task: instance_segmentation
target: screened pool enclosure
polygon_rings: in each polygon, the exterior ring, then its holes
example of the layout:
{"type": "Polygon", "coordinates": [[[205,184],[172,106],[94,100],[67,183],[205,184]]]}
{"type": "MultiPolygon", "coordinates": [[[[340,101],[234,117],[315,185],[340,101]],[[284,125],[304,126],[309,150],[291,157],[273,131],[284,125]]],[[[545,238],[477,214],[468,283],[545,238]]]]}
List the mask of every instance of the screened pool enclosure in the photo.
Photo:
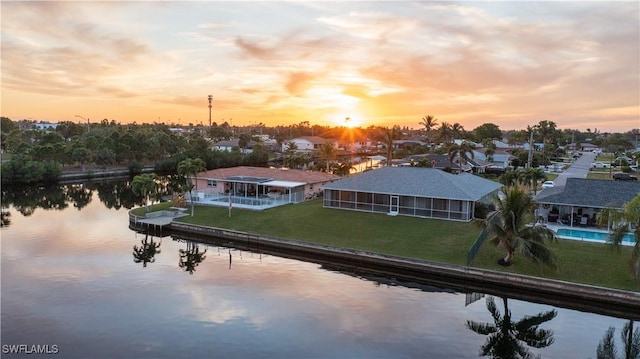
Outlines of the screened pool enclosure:
{"type": "Polygon", "coordinates": [[[392,215],[401,215],[462,221],[469,221],[473,219],[474,210],[477,202],[488,202],[491,196],[497,192],[501,185],[492,181],[469,174],[455,175],[435,169],[387,167],[371,171],[323,186],[323,207],[371,212],[384,213],[392,215]]]}

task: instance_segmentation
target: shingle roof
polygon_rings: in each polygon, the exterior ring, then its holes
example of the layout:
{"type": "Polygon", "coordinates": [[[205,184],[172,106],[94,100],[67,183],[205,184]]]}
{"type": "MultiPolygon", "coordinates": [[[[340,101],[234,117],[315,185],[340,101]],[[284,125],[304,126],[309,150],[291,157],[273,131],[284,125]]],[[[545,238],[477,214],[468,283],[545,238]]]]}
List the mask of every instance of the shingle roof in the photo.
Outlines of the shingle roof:
{"type": "Polygon", "coordinates": [[[500,188],[501,184],[467,173],[455,175],[437,169],[412,167],[384,167],[379,169],[362,173],[324,186],[325,189],[342,190],[399,195],[405,195],[432,198],[442,198],[475,201],[500,188]]]}
{"type": "Polygon", "coordinates": [[[310,184],[336,180],[340,178],[339,176],[317,171],[306,171],[290,169],[285,170],[281,169],[260,167],[238,166],[240,167],[220,168],[200,173],[196,176],[199,178],[222,180],[226,178],[234,176],[257,177],[268,178],[276,180],[302,182],[310,184]]]}
{"type": "Polygon", "coordinates": [[[597,208],[605,208],[612,206],[619,208],[625,203],[631,200],[640,193],[640,183],[636,181],[623,181],[601,180],[577,178],[568,178],[565,186],[549,188],[545,189],[536,195],[534,199],[537,203],[548,204],[571,205],[575,206],[597,208]]]}

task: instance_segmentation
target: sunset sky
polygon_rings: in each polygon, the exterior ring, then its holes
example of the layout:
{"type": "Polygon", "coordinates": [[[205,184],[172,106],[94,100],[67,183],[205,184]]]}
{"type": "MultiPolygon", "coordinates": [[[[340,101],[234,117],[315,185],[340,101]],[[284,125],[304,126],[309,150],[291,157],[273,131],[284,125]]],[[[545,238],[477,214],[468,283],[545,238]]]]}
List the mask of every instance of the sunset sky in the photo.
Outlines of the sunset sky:
{"type": "Polygon", "coordinates": [[[240,126],[263,123],[269,126],[309,121],[312,125],[341,125],[348,116],[354,124],[390,126],[395,124],[417,128],[423,116],[434,115],[440,122],[461,123],[468,131],[484,123],[496,123],[503,130],[520,129],[543,120],[555,121],[559,128],[621,132],[640,127],[640,2],[453,2],[365,1],[343,2],[217,2],[132,2],[2,1],[2,108],[1,115],[15,120],[80,121],[80,116],[97,122],[105,118],[119,122],[156,122],[209,125],[208,94],[213,95],[212,121],[240,126]]]}

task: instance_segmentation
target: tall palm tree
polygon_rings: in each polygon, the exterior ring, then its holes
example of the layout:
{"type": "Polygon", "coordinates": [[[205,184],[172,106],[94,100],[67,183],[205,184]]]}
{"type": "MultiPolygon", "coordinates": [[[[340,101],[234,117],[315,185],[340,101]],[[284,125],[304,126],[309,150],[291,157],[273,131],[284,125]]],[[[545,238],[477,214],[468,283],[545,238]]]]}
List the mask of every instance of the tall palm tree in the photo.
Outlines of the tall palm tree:
{"type": "Polygon", "coordinates": [[[333,145],[329,142],[325,142],[319,147],[318,152],[319,157],[326,163],[326,171],[328,174],[329,170],[331,161],[335,160],[336,156],[336,150],[333,145]]]}
{"type": "Polygon", "coordinates": [[[178,173],[187,177],[186,189],[188,189],[190,197],[191,207],[191,216],[195,215],[194,214],[194,210],[195,206],[193,199],[192,192],[194,185],[197,191],[197,182],[196,178],[196,174],[203,171],[207,169],[203,160],[199,158],[188,158],[178,163],[178,173]]]}
{"type": "Polygon", "coordinates": [[[476,333],[489,336],[484,345],[481,347],[480,356],[489,356],[496,359],[515,359],[520,358],[524,359],[533,358],[527,347],[542,348],[549,347],[554,341],[552,330],[539,329],[540,325],[555,318],[558,313],[554,310],[539,313],[534,316],[526,316],[515,323],[512,320],[507,298],[503,297],[504,312],[502,315],[497,308],[493,297],[488,297],[486,301],[487,308],[491,314],[494,323],[479,323],[474,321],[468,320],[466,326],[476,333]]]}
{"type": "Polygon", "coordinates": [[[452,125],[447,122],[442,122],[439,127],[438,130],[438,136],[441,142],[446,144],[452,142],[454,137],[452,130],[452,125]]]}
{"type": "Polygon", "coordinates": [[[452,141],[457,138],[461,138],[465,131],[463,126],[459,123],[454,123],[455,124],[451,125],[452,141]]]}
{"type": "Polygon", "coordinates": [[[242,153],[246,153],[246,150],[251,140],[251,136],[250,135],[246,133],[243,133],[239,135],[238,146],[240,148],[242,153]]]}
{"type": "Polygon", "coordinates": [[[514,169],[508,168],[499,178],[499,182],[505,186],[509,187],[517,184],[519,179],[519,171],[518,171],[514,169]]]}
{"type": "Polygon", "coordinates": [[[545,144],[552,143],[553,137],[557,131],[555,122],[549,121],[543,120],[545,121],[541,121],[536,125],[534,127],[541,136],[545,144]]]}
{"type": "Polygon", "coordinates": [[[393,153],[394,141],[399,137],[400,131],[399,126],[395,126],[391,128],[384,128],[382,135],[382,141],[386,148],[387,162],[387,166],[392,166],[393,153]]]}
{"type": "MultiPolygon", "coordinates": [[[[622,343],[624,344],[624,356],[621,358],[628,359],[636,359],[640,358],[640,332],[636,331],[634,334],[634,321],[630,320],[623,327],[621,334],[622,343]]],[[[597,359],[618,359],[617,350],[615,342],[613,338],[615,331],[615,327],[609,327],[602,339],[597,348],[597,359]]]]}
{"type": "Polygon", "coordinates": [[[138,195],[143,196],[145,203],[146,212],[150,211],[148,200],[151,195],[156,189],[156,181],[157,177],[154,172],[151,174],[146,174],[136,175],[133,179],[131,188],[134,194],[138,195]]]}
{"type": "Polygon", "coordinates": [[[537,192],[537,187],[540,180],[546,180],[546,175],[542,169],[538,168],[528,167],[520,171],[518,171],[519,181],[529,189],[529,191],[533,190],[535,195],[537,192]]]}
{"type": "Polygon", "coordinates": [[[635,198],[625,204],[621,210],[612,207],[598,213],[598,224],[601,226],[611,226],[611,232],[609,238],[608,243],[616,248],[620,249],[623,238],[630,228],[633,228],[634,244],[629,262],[631,270],[636,280],[638,278],[640,263],[640,193],[635,198]]]}
{"type": "Polygon", "coordinates": [[[472,159],[474,158],[474,154],[473,150],[475,147],[467,141],[463,141],[460,145],[454,144],[449,148],[448,154],[450,163],[453,164],[455,159],[458,158],[460,167],[462,172],[464,166],[466,165],[469,158],[472,159]]]}
{"type": "Polygon", "coordinates": [[[490,139],[488,139],[483,141],[483,147],[485,148],[485,152],[486,160],[489,162],[493,162],[495,152],[496,148],[496,145],[494,141],[490,139]]]}
{"type": "Polygon", "coordinates": [[[501,247],[507,252],[505,257],[498,261],[499,265],[509,266],[517,252],[540,265],[544,264],[554,269],[556,268],[556,257],[545,244],[546,241],[556,240],[556,234],[551,230],[542,226],[530,226],[533,222],[535,203],[523,188],[519,186],[505,187],[505,194],[504,199],[494,198],[496,209],[489,213],[481,223],[488,238],[496,247],[501,247]]]}
{"type": "Polygon", "coordinates": [[[152,238],[148,242],[148,233],[143,241],[141,239],[141,246],[134,245],[133,250],[134,263],[143,263],[143,267],[147,267],[147,263],[151,263],[155,262],[155,255],[160,253],[160,243],[155,243],[152,238]]]}
{"type": "Polygon", "coordinates": [[[419,123],[419,124],[424,126],[427,142],[429,146],[429,148],[431,148],[432,142],[432,133],[434,132],[437,125],[437,119],[433,116],[429,115],[425,115],[422,119],[419,123]]]}

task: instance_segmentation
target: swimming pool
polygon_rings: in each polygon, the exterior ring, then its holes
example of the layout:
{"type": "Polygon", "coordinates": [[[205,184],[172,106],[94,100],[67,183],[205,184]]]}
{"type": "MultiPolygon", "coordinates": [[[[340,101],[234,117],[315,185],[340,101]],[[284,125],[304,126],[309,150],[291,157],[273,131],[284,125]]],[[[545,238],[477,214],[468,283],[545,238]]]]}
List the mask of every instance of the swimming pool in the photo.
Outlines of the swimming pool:
{"type": "MultiPolygon", "coordinates": [[[[578,229],[573,229],[561,228],[557,230],[557,236],[561,238],[589,241],[595,242],[606,243],[610,235],[606,232],[601,232],[578,229]]],[[[623,245],[635,245],[635,240],[633,234],[629,233],[624,235],[622,242],[623,245]]]]}

